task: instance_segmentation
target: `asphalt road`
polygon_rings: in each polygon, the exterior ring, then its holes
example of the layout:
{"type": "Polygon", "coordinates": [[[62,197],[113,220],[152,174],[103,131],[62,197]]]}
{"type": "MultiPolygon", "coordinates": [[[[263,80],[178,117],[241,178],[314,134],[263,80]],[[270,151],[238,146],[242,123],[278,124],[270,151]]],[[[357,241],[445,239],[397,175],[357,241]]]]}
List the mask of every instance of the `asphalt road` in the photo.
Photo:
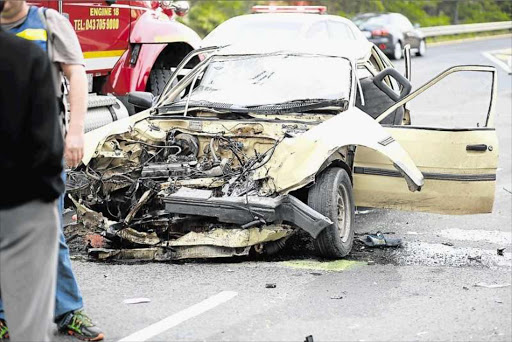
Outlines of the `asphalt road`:
{"type": "MultiPolygon", "coordinates": [[[[511,284],[511,211],[512,205],[511,162],[511,131],[512,99],[511,76],[500,67],[497,72],[499,85],[496,123],[500,144],[500,167],[498,171],[495,206],[492,215],[448,216],[381,210],[361,211],[356,218],[357,233],[383,231],[404,239],[404,247],[398,250],[369,250],[357,245],[349,259],[336,262],[324,262],[308,256],[310,252],[306,244],[300,244],[274,259],[202,262],[126,264],[105,264],[74,260],[73,265],[84,295],[87,313],[104,329],[109,341],[116,341],[138,332],[131,339],[157,341],[302,341],[310,334],[315,341],[333,340],[368,341],[454,340],[461,341],[512,341],[511,287],[493,288],[474,286],[479,283],[494,284],[511,284]],[[150,298],[150,303],[124,304],[123,300],[138,297],[150,298]],[[506,247],[504,255],[498,256],[496,249],[506,247]],[[267,284],[275,284],[275,288],[267,288],[267,284]]],[[[413,57],[413,83],[417,86],[443,70],[455,64],[493,64],[482,52],[512,47],[510,38],[500,38],[431,47],[425,57],[413,57]]],[[[424,107],[440,103],[465,105],[457,96],[467,96],[467,89],[474,88],[479,93],[466,101],[484,99],[482,83],[467,77],[457,81],[456,85],[445,84],[434,100],[424,100],[424,107]]],[[[413,117],[413,124],[426,120],[442,121],[440,115],[429,117],[413,117]]],[[[68,341],[66,337],[55,337],[59,341],[68,341]]],[[[397,62],[399,69],[403,67],[403,62],[397,62]]]]}

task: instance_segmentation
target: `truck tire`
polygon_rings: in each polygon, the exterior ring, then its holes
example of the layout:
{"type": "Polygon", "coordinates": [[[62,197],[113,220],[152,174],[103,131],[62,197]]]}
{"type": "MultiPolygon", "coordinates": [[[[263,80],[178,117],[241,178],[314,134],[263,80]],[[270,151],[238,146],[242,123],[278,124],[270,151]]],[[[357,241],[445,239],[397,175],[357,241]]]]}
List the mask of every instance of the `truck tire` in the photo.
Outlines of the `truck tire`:
{"type": "Polygon", "coordinates": [[[167,69],[154,69],[150,71],[149,82],[150,92],[155,96],[159,96],[164,89],[165,86],[170,78],[172,74],[172,71],[167,69]]]}
{"type": "Polygon", "coordinates": [[[352,188],[352,184],[348,174],[343,168],[333,167],[326,170],[318,176],[316,182],[309,191],[308,196],[308,205],[315,210],[324,215],[330,218],[333,224],[325,228],[314,241],[314,245],[317,252],[321,256],[326,258],[337,259],[344,257],[350,252],[353,244],[354,234],[354,223],[355,209],[352,188]]]}

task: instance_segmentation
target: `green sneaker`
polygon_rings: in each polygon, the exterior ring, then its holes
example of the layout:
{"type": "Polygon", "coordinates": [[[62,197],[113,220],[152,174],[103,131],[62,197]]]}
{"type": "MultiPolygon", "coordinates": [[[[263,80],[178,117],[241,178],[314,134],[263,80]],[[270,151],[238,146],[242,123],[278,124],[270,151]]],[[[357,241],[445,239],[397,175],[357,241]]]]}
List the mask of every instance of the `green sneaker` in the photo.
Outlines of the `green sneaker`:
{"type": "Polygon", "coordinates": [[[8,328],[6,324],[6,321],[2,319],[0,319],[0,341],[4,341],[8,339],[9,339],[9,333],[8,328]]]}
{"type": "Polygon", "coordinates": [[[104,339],[104,335],[99,328],[95,326],[90,318],[81,310],[76,310],[78,311],[71,312],[67,314],[57,323],[59,331],[66,334],[77,337],[79,339],[87,341],[99,341],[104,339]]]}

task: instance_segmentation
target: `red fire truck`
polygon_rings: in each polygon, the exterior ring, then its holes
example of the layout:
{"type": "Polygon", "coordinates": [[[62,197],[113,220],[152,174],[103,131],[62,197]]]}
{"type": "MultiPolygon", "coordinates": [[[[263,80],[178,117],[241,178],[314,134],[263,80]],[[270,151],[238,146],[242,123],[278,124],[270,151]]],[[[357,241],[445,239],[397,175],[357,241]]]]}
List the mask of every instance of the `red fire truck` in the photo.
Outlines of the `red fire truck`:
{"type": "Polygon", "coordinates": [[[199,46],[200,38],[192,29],[175,20],[177,16],[183,16],[188,12],[189,6],[187,1],[146,1],[112,0],[48,0],[44,1],[34,0],[30,4],[54,9],[68,17],[78,36],[84,55],[89,82],[89,92],[96,95],[89,97],[89,109],[86,119],[87,131],[132,113],[135,109],[127,102],[127,93],[134,91],[146,91],[158,95],[178,63],[191,51],[199,46]]]}

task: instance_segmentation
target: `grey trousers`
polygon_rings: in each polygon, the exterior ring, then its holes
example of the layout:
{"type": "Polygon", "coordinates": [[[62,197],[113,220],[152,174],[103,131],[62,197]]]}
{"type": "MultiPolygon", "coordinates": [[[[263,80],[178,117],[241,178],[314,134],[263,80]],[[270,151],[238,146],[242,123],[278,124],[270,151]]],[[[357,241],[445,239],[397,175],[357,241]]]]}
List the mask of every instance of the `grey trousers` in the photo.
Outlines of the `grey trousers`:
{"type": "Polygon", "coordinates": [[[31,201],[16,207],[7,209],[0,209],[0,295],[4,304],[5,313],[11,341],[50,341],[50,334],[53,321],[57,264],[57,257],[59,222],[56,202],[31,201]]]}

